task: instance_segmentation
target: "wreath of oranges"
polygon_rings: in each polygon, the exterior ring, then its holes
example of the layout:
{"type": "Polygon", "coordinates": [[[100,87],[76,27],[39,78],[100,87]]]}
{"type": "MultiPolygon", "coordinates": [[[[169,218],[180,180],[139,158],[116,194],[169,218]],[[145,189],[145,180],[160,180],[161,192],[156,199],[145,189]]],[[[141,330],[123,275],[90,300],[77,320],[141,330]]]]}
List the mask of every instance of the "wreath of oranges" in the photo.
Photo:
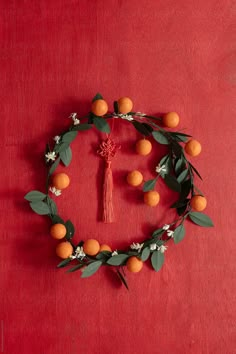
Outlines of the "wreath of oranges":
{"type": "Polygon", "coordinates": [[[207,207],[207,199],[197,187],[195,181],[196,177],[201,178],[200,174],[186,156],[194,157],[199,155],[201,151],[201,144],[189,135],[180,131],[174,131],[165,128],[176,128],[179,123],[179,115],[175,112],[166,113],[161,117],[157,117],[143,113],[133,111],[133,101],[127,97],[123,97],[114,102],[114,112],[109,112],[107,103],[99,93],[92,99],[91,110],[86,117],[80,118],[74,112],[70,116],[72,122],[67,130],[54,137],[54,143],[52,148],[47,144],[45,154],[45,161],[47,168],[46,192],[34,190],[26,194],[25,199],[30,202],[30,207],[36,214],[49,216],[52,223],[49,232],[53,238],[59,240],[56,250],[57,256],[62,259],[57,267],[69,267],[67,271],[72,272],[82,269],[81,278],[92,276],[101,266],[116,267],[118,277],[128,290],[125,273],[125,269],[133,273],[140,272],[144,262],[150,259],[153,269],[158,272],[164,263],[164,254],[167,249],[167,243],[173,239],[174,243],[178,243],[185,237],[185,221],[189,220],[197,225],[204,227],[212,227],[213,223],[209,216],[201,212],[207,207]],[[168,152],[160,161],[156,169],[156,178],[144,182],[142,173],[136,170],[129,172],[127,176],[127,183],[134,188],[141,185],[144,193],[144,203],[151,207],[155,207],[160,202],[160,195],[155,189],[158,178],[162,178],[168,187],[178,193],[179,197],[171,207],[176,209],[178,216],[174,221],[158,227],[140,243],[133,243],[125,250],[112,250],[110,246],[105,244],[100,244],[98,240],[89,239],[75,243],[73,238],[75,233],[74,224],[69,220],[65,221],[58,213],[57,206],[52,196],[58,196],[70,185],[70,177],[65,173],[56,173],[57,166],[61,163],[66,167],[70,164],[72,157],[70,144],[76,137],[79,132],[95,128],[104,133],[109,134],[110,130],[109,122],[115,119],[119,121],[126,120],[143,136],[137,141],[135,148],[137,153],[144,156],[148,155],[152,149],[150,138],[157,143],[166,145],[168,152]]]}

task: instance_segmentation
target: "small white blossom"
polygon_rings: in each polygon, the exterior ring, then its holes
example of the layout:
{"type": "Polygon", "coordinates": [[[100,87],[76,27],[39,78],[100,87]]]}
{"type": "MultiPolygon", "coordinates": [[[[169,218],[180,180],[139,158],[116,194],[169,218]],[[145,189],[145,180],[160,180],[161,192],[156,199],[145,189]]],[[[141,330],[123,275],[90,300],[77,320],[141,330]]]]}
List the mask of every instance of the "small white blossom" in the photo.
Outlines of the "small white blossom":
{"type": "Polygon", "coordinates": [[[161,245],[162,246],[158,246],[158,252],[159,250],[162,254],[163,253],[167,250],[167,246],[161,245]]]}
{"type": "Polygon", "coordinates": [[[113,256],[118,255],[118,254],[117,250],[116,250],[112,252],[111,256],[113,256]]]}
{"type": "Polygon", "coordinates": [[[70,255],[69,259],[70,258],[72,260],[76,258],[76,256],[74,255],[70,255]]]}
{"type": "Polygon", "coordinates": [[[174,231],[170,230],[167,231],[167,236],[170,237],[174,237],[174,231]]]}
{"type": "Polygon", "coordinates": [[[136,111],[136,116],[143,117],[147,115],[145,113],[137,112],[136,111]]]}
{"type": "Polygon", "coordinates": [[[170,226],[171,225],[166,224],[161,228],[164,230],[168,230],[170,226]]]}
{"type": "Polygon", "coordinates": [[[60,191],[62,190],[57,189],[54,187],[50,187],[49,190],[54,194],[56,195],[54,196],[60,196],[62,192],[60,191]]]}
{"type": "Polygon", "coordinates": [[[74,125],[76,125],[80,124],[80,120],[77,118],[77,113],[70,113],[72,114],[68,117],[71,118],[73,121],[74,125]]]}
{"type": "Polygon", "coordinates": [[[113,116],[115,118],[119,118],[130,121],[134,120],[135,119],[131,116],[133,115],[125,114],[118,114],[114,113],[113,116]]]}
{"type": "Polygon", "coordinates": [[[154,242],[153,244],[150,245],[150,250],[152,251],[156,250],[157,246],[154,242]]]}
{"type": "Polygon", "coordinates": [[[163,165],[161,166],[159,163],[157,167],[156,165],[156,172],[158,173],[165,172],[163,173],[167,172],[166,167],[167,166],[163,165]]]}
{"type": "Polygon", "coordinates": [[[86,257],[86,255],[83,250],[83,247],[80,247],[78,246],[75,251],[75,257],[78,259],[84,259],[82,258],[86,257]]]}
{"type": "Polygon", "coordinates": [[[50,160],[55,161],[56,157],[56,153],[53,151],[54,152],[49,152],[46,154],[45,155],[45,156],[47,160],[48,163],[50,160]]]}
{"type": "Polygon", "coordinates": [[[60,138],[60,136],[56,136],[52,139],[57,143],[55,144],[59,144],[60,138]]]}
{"type": "Polygon", "coordinates": [[[141,248],[142,250],[143,244],[142,242],[142,244],[136,243],[132,242],[134,243],[130,246],[131,249],[136,250],[140,252],[141,248]]]}

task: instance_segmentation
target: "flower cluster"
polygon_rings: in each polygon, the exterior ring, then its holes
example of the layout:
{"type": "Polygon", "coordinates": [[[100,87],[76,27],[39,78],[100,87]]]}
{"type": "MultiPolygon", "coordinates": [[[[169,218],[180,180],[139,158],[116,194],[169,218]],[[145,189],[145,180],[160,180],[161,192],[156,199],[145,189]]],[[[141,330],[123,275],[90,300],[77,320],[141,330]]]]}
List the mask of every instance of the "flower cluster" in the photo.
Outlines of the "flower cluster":
{"type": "Polygon", "coordinates": [[[80,247],[78,246],[75,251],[73,255],[70,256],[71,259],[78,259],[82,260],[85,256],[86,258],[86,255],[83,250],[83,247],[80,247]]]}

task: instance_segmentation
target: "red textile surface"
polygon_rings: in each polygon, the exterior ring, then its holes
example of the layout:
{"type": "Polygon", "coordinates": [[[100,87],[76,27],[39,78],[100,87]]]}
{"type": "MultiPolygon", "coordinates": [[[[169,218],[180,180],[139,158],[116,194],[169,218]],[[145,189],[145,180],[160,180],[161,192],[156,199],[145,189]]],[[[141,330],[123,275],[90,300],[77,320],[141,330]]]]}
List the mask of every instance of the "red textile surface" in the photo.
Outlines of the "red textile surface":
{"type": "MultiPolygon", "coordinates": [[[[0,86],[1,90],[1,171],[0,270],[1,274],[0,317],[1,322],[0,351],[9,354],[78,354],[102,353],[131,354],[170,354],[199,353],[230,354],[235,353],[235,230],[235,119],[235,36],[234,28],[236,8],[233,1],[116,0],[108,1],[28,1],[2,0],[0,4],[1,28],[0,86]],[[203,153],[193,161],[205,179],[197,184],[206,194],[208,201],[207,213],[214,219],[215,228],[205,229],[187,223],[187,236],[180,245],[169,244],[164,268],[157,274],[146,263],[142,272],[136,275],[128,274],[130,293],[121,287],[114,276],[104,268],[89,279],[80,279],[80,272],[71,274],[56,269],[55,243],[48,235],[49,221],[32,213],[23,198],[24,194],[33,189],[44,190],[45,171],[42,158],[45,143],[69,124],[67,117],[71,112],[86,113],[90,107],[89,101],[97,91],[101,92],[112,107],[113,100],[125,95],[133,98],[135,110],[155,113],[176,110],[181,116],[180,128],[184,128],[202,143],[203,153]]],[[[125,182],[126,173],[132,169],[140,169],[148,179],[165,150],[157,146],[150,157],[145,158],[135,155],[133,147],[139,135],[126,123],[114,125],[113,138],[123,146],[113,163],[115,189],[114,204],[117,222],[111,225],[105,225],[98,221],[102,179],[102,161],[95,153],[101,137],[97,132],[81,133],[73,146],[73,163],[67,170],[71,178],[71,185],[57,201],[61,215],[75,222],[77,240],[93,237],[110,244],[113,249],[141,240],[154,228],[172,220],[174,213],[167,214],[168,207],[176,198],[161,182],[157,187],[161,195],[161,205],[153,209],[142,205],[142,191],[129,188],[125,182]]]]}

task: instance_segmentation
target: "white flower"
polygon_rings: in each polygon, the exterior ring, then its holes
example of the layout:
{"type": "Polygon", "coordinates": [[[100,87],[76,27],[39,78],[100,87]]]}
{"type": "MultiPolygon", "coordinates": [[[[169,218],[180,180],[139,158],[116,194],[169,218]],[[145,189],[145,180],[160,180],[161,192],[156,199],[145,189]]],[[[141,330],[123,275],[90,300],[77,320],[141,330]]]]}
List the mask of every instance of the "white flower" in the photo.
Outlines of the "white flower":
{"type": "Polygon", "coordinates": [[[116,250],[112,252],[111,256],[113,256],[118,255],[118,254],[117,250],[116,250]]]}
{"type": "Polygon", "coordinates": [[[56,195],[54,196],[60,196],[62,192],[60,191],[62,190],[57,189],[54,187],[50,187],[49,190],[54,194],[56,195]]]}
{"type": "Polygon", "coordinates": [[[136,116],[138,116],[143,117],[147,115],[145,113],[137,112],[136,111],[136,116]]]}
{"type": "Polygon", "coordinates": [[[167,250],[167,246],[161,245],[162,246],[158,246],[158,252],[159,250],[162,254],[163,253],[167,250]]]}
{"type": "Polygon", "coordinates": [[[167,236],[170,237],[174,237],[174,231],[170,230],[167,231],[167,236]]]}
{"type": "Polygon", "coordinates": [[[161,228],[164,230],[168,230],[170,226],[171,225],[166,224],[161,228]]]}
{"type": "Polygon", "coordinates": [[[56,157],[56,153],[53,151],[54,152],[49,152],[46,154],[45,155],[45,156],[47,160],[48,163],[50,160],[55,161],[56,157]]]}
{"type": "Polygon", "coordinates": [[[70,255],[69,259],[70,258],[72,260],[76,258],[76,256],[74,255],[70,255]]]}
{"type": "Polygon", "coordinates": [[[80,120],[77,118],[77,113],[70,113],[72,114],[68,117],[71,118],[73,121],[74,125],[76,125],[80,124],[80,120]]]}
{"type": "Polygon", "coordinates": [[[118,114],[114,113],[113,116],[115,118],[119,118],[124,119],[130,121],[134,120],[135,119],[131,116],[133,115],[125,114],[118,114]]]}
{"type": "Polygon", "coordinates": [[[152,251],[156,250],[157,246],[154,242],[153,244],[150,245],[150,250],[152,251]]]}
{"type": "Polygon", "coordinates": [[[82,258],[86,257],[86,255],[83,250],[83,247],[80,247],[78,246],[75,251],[75,257],[79,259],[84,259],[82,258]]]}
{"type": "Polygon", "coordinates": [[[57,143],[55,144],[59,144],[60,138],[60,136],[56,136],[52,139],[57,143]]]}
{"type": "Polygon", "coordinates": [[[134,250],[138,250],[140,253],[141,248],[142,250],[143,244],[142,242],[142,244],[136,243],[132,242],[134,243],[129,247],[134,250]]]}
{"type": "Polygon", "coordinates": [[[166,167],[167,166],[163,165],[161,166],[159,163],[157,167],[156,165],[156,172],[158,173],[165,172],[163,173],[167,172],[166,167]]]}

